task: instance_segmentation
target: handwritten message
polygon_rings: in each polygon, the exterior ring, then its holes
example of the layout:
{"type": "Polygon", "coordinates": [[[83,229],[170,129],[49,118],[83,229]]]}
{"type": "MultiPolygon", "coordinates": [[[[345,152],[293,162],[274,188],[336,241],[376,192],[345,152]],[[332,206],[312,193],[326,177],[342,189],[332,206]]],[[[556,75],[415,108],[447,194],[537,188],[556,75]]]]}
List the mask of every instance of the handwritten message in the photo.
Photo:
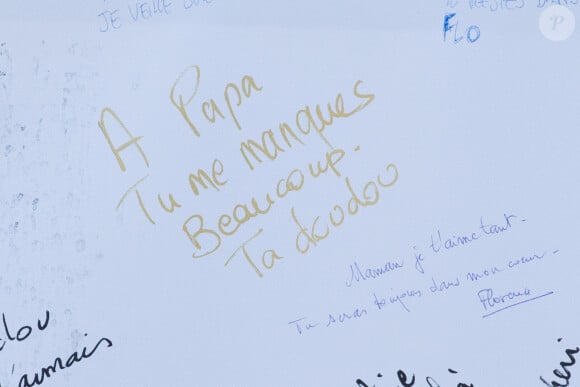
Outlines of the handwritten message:
{"type": "MultiPolygon", "coordinates": [[[[515,227],[524,227],[528,219],[518,215],[506,213],[492,220],[482,216],[474,227],[458,235],[439,230],[432,232],[423,245],[427,252],[420,252],[416,245],[410,265],[405,263],[410,261],[400,258],[387,260],[383,265],[376,267],[367,267],[355,260],[348,268],[344,285],[349,288],[368,282],[380,289],[372,292],[368,298],[355,305],[347,306],[343,311],[330,311],[323,313],[321,317],[301,316],[286,323],[300,336],[315,330],[330,328],[370,318],[374,314],[384,313],[398,307],[399,312],[409,313],[423,302],[427,302],[432,297],[446,297],[450,292],[461,291],[468,291],[473,294],[470,298],[481,306],[482,317],[487,318],[493,315],[554,294],[553,290],[533,289],[525,283],[508,288],[491,286],[486,283],[498,276],[506,276],[522,267],[541,261],[554,259],[559,253],[559,249],[526,250],[520,255],[494,259],[491,263],[485,263],[463,273],[450,273],[444,277],[429,276],[424,266],[427,262],[448,251],[460,249],[469,250],[474,244],[483,244],[491,239],[510,233],[515,227]],[[380,283],[409,271],[416,273],[416,281],[410,282],[408,287],[396,290],[385,291],[380,283]]],[[[407,272],[406,279],[410,278],[407,272]]]]}
{"type": "MultiPolygon", "coordinates": [[[[191,243],[193,250],[192,258],[206,257],[219,251],[225,238],[236,237],[241,229],[254,219],[267,216],[277,203],[291,199],[293,193],[300,191],[307,185],[313,184],[322,176],[332,176],[343,181],[343,191],[348,198],[344,202],[332,203],[318,216],[311,219],[302,218],[298,208],[292,207],[289,219],[296,226],[295,243],[295,253],[306,254],[324,240],[331,237],[333,229],[340,227],[348,218],[355,216],[364,208],[376,206],[387,190],[397,183],[399,174],[397,166],[389,161],[363,184],[357,187],[341,169],[341,161],[350,154],[361,149],[356,145],[352,150],[337,148],[331,143],[330,130],[336,122],[359,114],[373,102],[375,95],[365,90],[362,79],[352,83],[348,94],[339,91],[333,101],[310,105],[297,109],[292,117],[276,123],[273,129],[264,130],[258,136],[241,142],[238,151],[242,162],[250,173],[257,173],[257,166],[266,162],[275,162],[284,153],[290,153],[294,147],[305,145],[307,141],[318,140],[328,148],[318,159],[306,162],[282,175],[268,191],[243,199],[226,211],[216,209],[217,214],[211,219],[199,214],[187,214],[181,230],[191,243]]],[[[194,65],[187,67],[177,78],[170,90],[170,102],[196,138],[203,138],[204,125],[214,126],[228,121],[236,130],[243,131],[243,123],[238,118],[238,110],[246,108],[256,94],[263,93],[263,86],[250,75],[243,76],[240,81],[227,83],[223,89],[223,98],[199,99],[198,92],[202,77],[201,67],[194,65]]],[[[102,108],[99,126],[122,172],[127,170],[121,153],[131,147],[138,151],[146,168],[150,166],[149,160],[139,141],[143,138],[133,134],[111,107],[102,108]],[[127,137],[127,141],[119,144],[112,141],[113,130],[127,137]]],[[[222,161],[216,158],[212,161],[210,170],[201,168],[182,179],[194,197],[200,195],[202,191],[217,192],[228,183],[226,167],[222,161]]],[[[258,277],[263,277],[264,270],[273,269],[277,260],[283,259],[286,254],[273,247],[266,249],[260,257],[251,256],[246,246],[263,232],[261,228],[248,239],[244,241],[224,263],[226,268],[235,256],[241,256],[258,277]]],[[[150,224],[155,225],[157,216],[153,211],[150,201],[143,197],[139,185],[149,176],[147,175],[131,185],[118,201],[117,210],[125,203],[129,195],[133,195],[144,217],[150,224]]],[[[171,193],[164,197],[158,193],[155,208],[166,214],[179,213],[185,200],[171,193]]]]}
{"type": "MultiPolygon", "coordinates": [[[[422,386],[437,387],[441,387],[447,385],[452,385],[458,387],[475,387],[475,383],[461,382],[456,382],[456,380],[461,378],[458,371],[448,367],[448,376],[452,374],[451,380],[445,380],[446,383],[440,385],[441,377],[438,382],[433,376],[425,376],[425,382],[421,384],[420,379],[414,374],[410,374],[401,369],[396,372],[396,381],[400,383],[404,387],[422,386]]],[[[556,379],[548,381],[542,376],[540,376],[538,385],[546,385],[550,387],[564,387],[570,385],[569,382],[572,377],[572,373],[570,368],[576,364],[576,360],[575,356],[580,352],[579,346],[574,348],[567,348],[564,350],[567,358],[559,363],[560,368],[553,369],[553,373],[556,379]]],[[[385,379],[385,375],[379,372],[376,376],[376,380],[379,384],[372,383],[372,386],[378,387],[383,385],[386,387],[392,385],[385,379]],[[380,384],[384,381],[387,384],[380,384]]],[[[361,387],[369,387],[370,385],[364,380],[360,378],[355,381],[356,386],[361,387]]],[[[558,343],[562,342],[562,337],[557,340],[558,343]]]]}
{"type": "Polygon", "coordinates": [[[150,0],[148,1],[137,1],[128,3],[126,9],[122,8],[110,7],[105,8],[97,16],[99,20],[99,31],[104,33],[121,29],[124,25],[145,22],[149,20],[166,17],[174,13],[188,11],[193,8],[210,5],[215,1],[213,0],[180,0],[176,1],[166,0],[150,0]]]}
{"type": "MultiPolygon", "coordinates": [[[[52,360],[47,361],[47,365],[38,370],[30,370],[17,377],[18,383],[18,387],[27,387],[38,386],[53,376],[57,376],[59,372],[72,367],[76,364],[84,361],[92,357],[96,352],[105,348],[113,346],[112,340],[102,336],[94,345],[86,346],[80,351],[76,351],[69,355],[62,357],[57,357],[52,360]]],[[[16,345],[41,334],[49,327],[50,317],[50,313],[47,309],[43,316],[31,324],[19,326],[14,326],[10,321],[6,314],[2,313],[2,329],[0,329],[0,356],[2,351],[9,348],[7,345],[16,345]]],[[[12,364],[11,375],[15,374],[16,364],[12,364]]],[[[3,385],[7,381],[1,381],[0,386],[3,385]]],[[[85,332],[84,337],[89,336],[85,332]]]]}
{"type": "MultiPolygon", "coordinates": [[[[528,7],[532,7],[542,9],[552,5],[575,6],[580,5],[580,0],[445,0],[445,5],[448,11],[443,15],[442,32],[443,41],[452,45],[472,44],[478,42],[483,34],[479,24],[473,16],[479,11],[487,11],[492,13],[507,12],[516,12],[528,7]]],[[[559,20],[554,20],[554,27],[555,29],[559,20]]]]}

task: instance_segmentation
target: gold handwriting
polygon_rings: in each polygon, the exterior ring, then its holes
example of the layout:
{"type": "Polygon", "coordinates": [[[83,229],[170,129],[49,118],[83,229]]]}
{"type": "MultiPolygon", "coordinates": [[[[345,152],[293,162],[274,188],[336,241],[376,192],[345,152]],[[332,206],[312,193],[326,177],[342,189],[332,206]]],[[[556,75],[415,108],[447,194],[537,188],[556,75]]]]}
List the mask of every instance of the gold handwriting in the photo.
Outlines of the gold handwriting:
{"type": "MultiPolygon", "coordinates": [[[[200,137],[200,131],[194,123],[187,108],[191,104],[199,89],[201,78],[201,68],[197,65],[190,65],[179,75],[170,90],[170,100],[172,104],[178,111],[187,124],[196,136],[200,137]]],[[[229,113],[229,117],[238,129],[243,130],[241,126],[233,106],[240,107],[243,101],[242,96],[248,99],[252,96],[253,91],[258,92],[262,90],[262,87],[258,86],[252,76],[246,75],[241,78],[241,92],[239,86],[234,83],[229,83],[225,86],[223,94],[225,104],[229,113]]],[[[201,111],[204,118],[211,124],[215,124],[218,117],[225,121],[226,117],[219,105],[212,97],[212,99],[201,102],[201,111]]]]}
{"type": "MultiPolygon", "coordinates": [[[[306,254],[312,246],[316,246],[321,241],[329,237],[331,230],[330,224],[335,228],[341,227],[345,219],[345,210],[342,205],[336,204],[328,214],[327,220],[317,215],[307,228],[298,218],[294,206],[291,210],[291,217],[298,228],[298,232],[295,239],[295,249],[302,254],[306,254]]],[[[398,179],[398,170],[395,164],[388,164],[386,170],[389,181],[386,184],[380,174],[373,180],[367,182],[362,189],[362,191],[357,194],[348,177],[344,179],[345,184],[350,196],[346,206],[346,213],[352,216],[356,215],[360,208],[374,206],[379,202],[380,196],[379,188],[388,188],[394,185],[398,179]]]]}
{"type": "MultiPolygon", "coordinates": [[[[312,109],[309,105],[297,111],[295,115],[295,123],[299,134],[306,136],[315,132],[330,149],[334,148],[324,133],[326,129],[332,125],[335,118],[344,118],[349,117],[362,110],[374,100],[374,94],[363,94],[358,90],[363,81],[358,80],[353,87],[353,94],[358,98],[364,100],[350,111],[346,111],[342,94],[340,92],[336,97],[334,107],[329,102],[326,107],[327,113],[327,117],[325,117],[320,105],[316,105],[314,109],[316,114],[313,114],[312,109]]],[[[301,144],[305,144],[287,122],[281,122],[278,127],[279,128],[278,135],[271,128],[261,133],[261,139],[257,141],[250,139],[242,142],[240,146],[240,152],[247,165],[250,170],[254,170],[256,164],[262,163],[264,159],[275,160],[278,158],[279,154],[286,151],[282,142],[281,137],[288,148],[294,146],[288,137],[289,133],[295,141],[301,144]]]]}

